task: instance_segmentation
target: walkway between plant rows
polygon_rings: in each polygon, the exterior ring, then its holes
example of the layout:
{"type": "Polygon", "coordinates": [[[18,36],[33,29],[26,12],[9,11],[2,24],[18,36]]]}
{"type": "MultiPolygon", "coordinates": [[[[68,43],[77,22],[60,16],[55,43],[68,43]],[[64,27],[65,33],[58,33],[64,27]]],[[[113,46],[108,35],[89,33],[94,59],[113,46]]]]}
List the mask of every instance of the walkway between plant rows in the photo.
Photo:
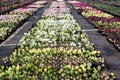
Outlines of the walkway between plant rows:
{"type": "Polygon", "coordinates": [[[91,24],[86,20],[85,20],[83,16],[77,13],[77,12],[72,6],[67,3],[65,4],[71,9],[71,13],[72,13],[74,17],[81,26],[81,27],[85,32],[86,30],[86,32],[88,35],[90,39],[94,44],[96,49],[101,51],[102,53],[102,55],[105,59],[106,64],[108,71],[111,71],[115,73],[117,80],[120,80],[120,52],[115,49],[112,44],[109,43],[106,39],[106,37],[102,36],[101,35],[101,34],[97,32],[97,28],[96,30],[92,24],[91,24]]]}
{"type": "Polygon", "coordinates": [[[29,31],[34,25],[35,27],[35,25],[40,18],[43,13],[45,9],[49,7],[51,3],[47,3],[43,8],[41,8],[36,12],[38,13],[36,13],[32,16],[29,18],[28,19],[23,25],[19,28],[6,40],[1,44],[0,45],[0,65],[4,64],[3,63],[2,59],[4,58],[2,57],[10,56],[14,50],[17,46],[17,44],[18,44],[20,39],[21,39],[24,34],[25,33],[29,31]]]}

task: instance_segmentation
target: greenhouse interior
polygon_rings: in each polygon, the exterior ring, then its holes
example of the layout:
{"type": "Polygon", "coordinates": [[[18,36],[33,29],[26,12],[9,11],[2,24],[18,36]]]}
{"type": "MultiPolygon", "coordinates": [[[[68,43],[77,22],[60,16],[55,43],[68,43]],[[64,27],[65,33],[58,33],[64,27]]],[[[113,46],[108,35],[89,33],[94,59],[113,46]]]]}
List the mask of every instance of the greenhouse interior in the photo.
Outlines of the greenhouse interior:
{"type": "Polygon", "coordinates": [[[120,0],[0,0],[0,80],[120,80],[120,0]]]}

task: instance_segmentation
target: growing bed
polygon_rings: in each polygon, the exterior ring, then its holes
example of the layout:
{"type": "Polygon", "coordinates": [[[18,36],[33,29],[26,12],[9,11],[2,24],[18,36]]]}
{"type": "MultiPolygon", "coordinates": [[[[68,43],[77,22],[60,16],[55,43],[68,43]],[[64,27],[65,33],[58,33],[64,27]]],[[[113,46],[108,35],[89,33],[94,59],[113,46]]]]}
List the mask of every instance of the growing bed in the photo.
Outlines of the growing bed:
{"type": "Polygon", "coordinates": [[[42,7],[43,7],[43,5],[47,2],[42,1],[38,1],[36,2],[35,2],[31,4],[24,7],[19,8],[11,11],[8,13],[0,15],[0,44],[2,42],[7,38],[8,38],[9,35],[13,33],[11,32],[13,32],[24,23],[27,18],[32,15],[38,10],[42,7]]]}
{"type": "Polygon", "coordinates": [[[14,79],[18,79],[24,80],[22,79],[29,80],[29,79],[36,80],[81,80],[79,79],[86,80],[98,80],[96,79],[104,80],[109,79],[113,80],[115,78],[113,73],[110,73],[104,70],[105,68],[104,58],[101,56],[101,52],[96,50],[95,51],[94,45],[95,44],[91,43],[87,35],[84,31],[81,30],[80,26],[76,21],[71,14],[70,10],[65,4],[65,2],[60,2],[54,1],[48,9],[46,9],[42,17],[43,18],[38,21],[37,26],[33,28],[27,33],[26,33],[20,41],[18,49],[16,49],[10,57],[8,57],[4,58],[4,63],[10,62],[12,64],[9,66],[1,66],[0,69],[0,78],[2,79],[6,79],[10,80],[14,79]]]}
{"type": "Polygon", "coordinates": [[[112,43],[113,43],[114,46],[119,50],[120,50],[120,18],[118,18],[102,11],[92,7],[88,4],[79,2],[75,3],[72,3],[72,6],[73,4],[76,10],[77,8],[77,11],[81,14],[91,23],[100,30],[97,32],[99,32],[103,35],[107,36],[107,40],[112,43]]]}

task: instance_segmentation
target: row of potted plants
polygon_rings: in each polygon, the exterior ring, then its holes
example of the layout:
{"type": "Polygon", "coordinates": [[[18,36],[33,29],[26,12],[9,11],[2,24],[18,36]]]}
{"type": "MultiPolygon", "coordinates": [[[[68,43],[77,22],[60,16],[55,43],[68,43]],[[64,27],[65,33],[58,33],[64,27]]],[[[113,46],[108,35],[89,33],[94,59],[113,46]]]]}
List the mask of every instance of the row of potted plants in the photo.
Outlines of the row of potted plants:
{"type": "Polygon", "coordinates": [[[10,12],[9,14],[15,14],[24,16],[24,18],[29,17],[27,16],[31,15],[41,7],[45,6],[43,5],[46,4],[46,1],[37,1],[33,3],[32,3],[29,5],[22,7],[18,9],[16,9],[10,12]]]}
{"type": "Polygon", "coordinates": [[[30,80],[99,80],[97,79],[105,80],[114,79],[115,77],[113,73],[110,73],[103,71],[104,67],[104,59],[101,55],[100,51],[95,50],[86,33],[81,31],[80,27],[76,21],[70,13],[69,14],[70,10],[64,12],[64,9],[61,7],[66,7],[65,2],[60,2],[54,1],[48,9],[46,9],[43,15],[41,20],[38,21],[37,25],[24,35],[19,44],[19,48],[15,50],[11,56],[9,57],[3,58],[5,63],[9,62],[12,64],[9,66],[1,66],[0,69],[0,79],[6,79],[11,80],[15,79],[26,80],[32,79],[30,80]],[[50,8],[53,11],[49,11],[50,8]],[[57,10],[57,8],[59,9],[61,10],[57,10]]]}
{"type": "Polygon", "coordinates": [[[27,6],[20,8],[14,10],[9,12],[10,13],[2,14],[0,16],[0,41],[6,40],[4,39],[8,37],[7,36],[11,34],[14,30],[18,28],[19,25],[23,23],[26,18],[31,15],[35,13],[33,12],[35,12],[46,3],[46,1],[42,2],[44,1],[37,1],[27,6]]]}
{"type": "Polygon", "coordinates": [[[74,4],[75,9],[80,13],[91,23],[95,25],[95,27],[97,27],[101,33],[107,36],[107,40],[108,40],[112,43],[113,43],[115,47],[117,47],[120,51],[120,18],[115,17],[109,14],[97,9],[93,8],[87,4],[85,3],[75,1],[74,3],[74,1],[72,2],[72,1],[68,3],[71,3],[73,6],[74,4]]]}

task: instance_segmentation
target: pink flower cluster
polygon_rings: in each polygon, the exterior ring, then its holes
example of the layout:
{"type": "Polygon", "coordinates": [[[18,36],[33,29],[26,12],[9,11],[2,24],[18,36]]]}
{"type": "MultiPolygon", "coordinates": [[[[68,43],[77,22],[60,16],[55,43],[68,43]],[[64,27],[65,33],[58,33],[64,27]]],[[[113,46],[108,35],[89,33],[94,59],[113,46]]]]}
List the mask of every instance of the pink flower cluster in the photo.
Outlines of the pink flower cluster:
{"type": "Polygon", "coordinates": [[[39,8],[43,6],[43,5],[47,3],[47,1],[39,1],[32,3],[29,5],[24,7],[27,8],[39,8]]]}
{"type": "Polygon", "coordinates": [[[61,2],[57,1],[54,1],[50,7],[51,8],[46,9],[44,13],[47,14],[55,14],[60,13],[58,14],[63,13],[69,13],[70,9],[69,11],[69,8],[66,7],[65,3],[60,1],[61,2]]]}
{"type": "Polygon", "coordinates": [[[31,4],[21,8],[15,10],[11,13],[19,13],[17,12],[21,13],[25,13],[26,12],[27,13],[36,11],[41,7],[43,7],[41,6],[47,2],[45,1],[39,1],[35,2],[31,4]]]}
{"type": "Polygon", "coordinates": [[[87,8],[91,8],[89,4],[76,1],[68,1],[68,2],[76,7],[78,7],[82,9],[87,8]]]}

